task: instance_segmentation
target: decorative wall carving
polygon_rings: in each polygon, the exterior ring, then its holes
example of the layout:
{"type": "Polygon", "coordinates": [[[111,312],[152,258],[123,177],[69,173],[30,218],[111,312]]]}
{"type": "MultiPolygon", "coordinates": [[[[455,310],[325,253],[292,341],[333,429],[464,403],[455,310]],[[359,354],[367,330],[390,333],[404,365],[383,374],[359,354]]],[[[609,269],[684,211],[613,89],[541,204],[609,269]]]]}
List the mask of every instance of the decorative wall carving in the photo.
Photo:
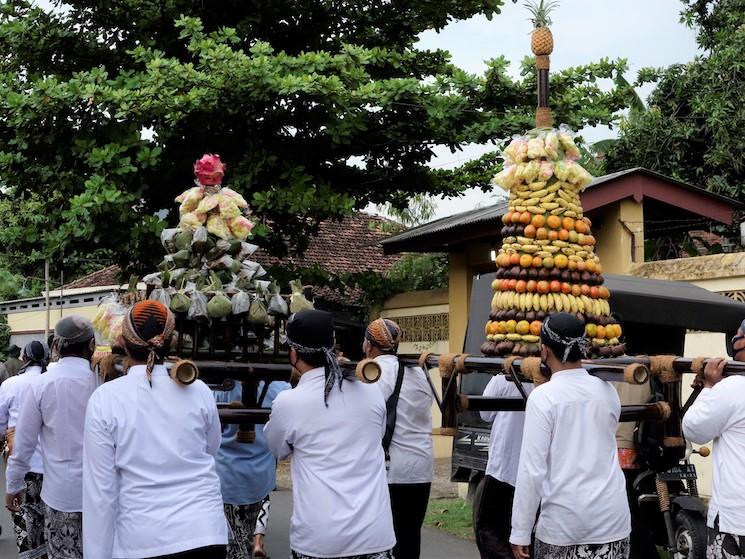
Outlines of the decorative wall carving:
{"type": "Polygon", "coordinates": [[[389,318],[397,323],[402,328],[402,342],[430,342],[445,341],[449,339],[449,313],[439,313],[433,314],[413,316],[390,316],[389,318]]]}
{"type": "Polygon", "coordinates": [[[739,302],[745,303],[745,290],[737,290],[733,291],[726,291],[720,292],[720,294],[735,300],[739,302]]]}

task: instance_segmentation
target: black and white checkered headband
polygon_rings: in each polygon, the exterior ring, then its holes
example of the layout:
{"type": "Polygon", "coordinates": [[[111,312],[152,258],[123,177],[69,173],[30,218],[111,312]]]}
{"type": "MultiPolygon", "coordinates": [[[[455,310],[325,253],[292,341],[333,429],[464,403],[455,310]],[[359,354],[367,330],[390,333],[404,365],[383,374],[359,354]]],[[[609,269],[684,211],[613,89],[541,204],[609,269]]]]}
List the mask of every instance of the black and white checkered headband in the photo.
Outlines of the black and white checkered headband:
{"type": "Polygon", "coordinates": [[[564,348],[563,355],[561,359],[562,364],[566,362],[570,352],[575,345],[579,350],[582,357],[586,356],[589,345],[589,341],[584,334],[578,337],[566,337],[557,333],[550,328],[549,323],[551,317],[550,316],[544,320],[541,329],[541,334],[544,335],[552,341],[564,348]]]}
{"type": "Polygon", "coordinates": [[[340,389],[344,377],[333,346],[330,348],[326,347],[314,348],[309,347],[293,342],[288,335],[287,340],[288,345],[293,349],[302,354],[314,354],[323,353],[326,361],[325,371],[326,377],[324,391],[324,402],[328,407],[327,400],[328,396],[335,382],[338,381],[340,389]]]}

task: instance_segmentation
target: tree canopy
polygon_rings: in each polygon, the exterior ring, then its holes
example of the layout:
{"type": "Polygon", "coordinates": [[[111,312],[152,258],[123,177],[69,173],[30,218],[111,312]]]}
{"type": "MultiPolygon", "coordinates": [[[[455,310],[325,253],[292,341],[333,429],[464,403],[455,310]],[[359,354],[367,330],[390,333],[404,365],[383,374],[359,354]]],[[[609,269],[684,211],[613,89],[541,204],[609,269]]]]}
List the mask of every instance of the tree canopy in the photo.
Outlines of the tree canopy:
{"type": "Polygon", "coordinates": [[[690,63],[674,65],[663,69],[643,69],[639,74],[636,85],[656,80],[656,87],[648,99],[648,110],[634,114],[622,124],[619,139],[608,148],[606,155],[606,168],[610,172],[634,166],[643,166],[707,188],[721,194],[740,199],[745,195],[745,143],[742,132],[745,126],[745,61],[741,55],[745,50],[745,0],[684,0],[682,20],[697,30],[697,42],[704,52],[690,63]]]}
{"type": "MultiPolygon", "coordinates": [[[[80,256],[98,255],[134,269],[152,265],[158,233],[175,209],[173,198],[191,184],[191,163],[205,152],[219,153],[229,166],[225,182],[246,196],[263,225],[255,229],[264,245],[278,253],[288,247],[302,251],[319,220],[339,217],[373,203],[404,207],[416,195],[452,195],[473,184],[488,188],[483,178],[492,173],[495,161],[487,158],[463,172],[443,173],[428,168],[436,144],[456,150],[466,143],[495,141],[532,127],[536,78],[526,58],[519,80],[509,76],[507,59],[495,57],[484,76],[473,76],[455,67],[446,52],[416,49],[418,33],[478,14],[497,15],[503,0],[347,0],[339,3],[314,0],[217,0],[211,2],[128,0],[71,0],[48,12],[23,0],[0,3],[0,238],[8,265],[26,274],[45,258],[74,269],[80,256]]],[[[612,123],[626,103],[625,91],[601,88],[597,81],[624,73],[625,61],[603,60],[553,74],[552,98],[556,119],[575,127],[612,123]]]]}

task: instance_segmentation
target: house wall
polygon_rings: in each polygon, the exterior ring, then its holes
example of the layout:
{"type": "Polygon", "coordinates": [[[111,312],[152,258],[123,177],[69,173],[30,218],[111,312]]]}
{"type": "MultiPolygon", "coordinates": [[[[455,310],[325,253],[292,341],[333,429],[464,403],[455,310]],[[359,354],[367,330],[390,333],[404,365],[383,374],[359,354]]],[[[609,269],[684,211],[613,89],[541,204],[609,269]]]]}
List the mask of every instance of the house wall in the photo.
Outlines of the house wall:
{"type": "MultiPolygon", "coordinates": [[[[14,343],[20,347],[33,340],[43,340],[46,323],[46,311],[32,311],[30,312],[19,312],[15,313],[11,312],[7,313],[8,324],[11,330],[11,343],[14,343]]],[[[70,308],[56,308],[51,310],[50,315],[50,330],[53,330],[57,322],[63,317],[74,315],[80,315],[92,320],[98,310],[97,304],[91,306],[81,306],[70,308]]]]}
{"type": "Polygon", "coordinates": [[[629,198],[604,207],[596,212],[591,218],[593,222],[593,233],[596,238],[596,253],[599,257],[605,273],[616,274],[628,274],[633,264],[644,262],[644,222],[643,204],[629,198]]]}

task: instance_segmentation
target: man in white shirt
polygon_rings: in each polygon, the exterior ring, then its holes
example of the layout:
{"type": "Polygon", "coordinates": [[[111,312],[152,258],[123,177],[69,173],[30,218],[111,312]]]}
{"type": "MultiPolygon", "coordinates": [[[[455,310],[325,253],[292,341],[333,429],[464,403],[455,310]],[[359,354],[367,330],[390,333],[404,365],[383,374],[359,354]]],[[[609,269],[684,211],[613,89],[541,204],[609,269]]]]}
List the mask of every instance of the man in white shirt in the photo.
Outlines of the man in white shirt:
{"type": "Polygon", "coordinates": [[[126,375],[103,384],[90,399],[86,416],[84,455],[83,495],[84,549],[85,559],[132,559],[177,557],[181,559],[225,559],[228,535],[215,459],[221,440],[221,430],[216,403],[209,388],[199,379],[185,386],[170,377],[163,361],[170,348],[175,319],[170,310],[157,301],[147,300],[136,303],[123,321],[122,334],[130,366],[126,375]]]}
{"type": "MultiPolygon", "coordinates": [[[[25,477],[25,492],[19,511],[11,511],[14,523],[19,559],[35,559],[42,556],[47,552],[44,537],[44,506],[41,500],[41,492],[43,477],[43,466],[40,446],[38,443],[30,462],[30,471],[25,477]]],[[[23,365],[18,374],[10,378],[0,386],[0,434],[6,434],[6,447],[4,455],[6,459],[12,454],[14,434],[25,390],[35,378],[45,372],[48,357],[47,350],[41,342],[33,341],[25,346],[22,352],[23,365]]]]}
{"type": "Polygon", "coordinates": [[[13,451],[6,470],[6,506],[12,510],[19,508],[25,488],[25,476],[31,469],[31,462],[39,441],[42,449],[44,478],[40,497],[45,505],[45,535],[49,559],[82,559],[82,461],[84,420],[87,402],[98,384],[89,364],[95,348],[94,330],[89,320],[73,315],[62,319],[55,325],[55,340],[60,359],[55,368],[33,380],[24,392],[23,403],[16,428],[13,451]]]}
{"type": "Polygon", "coordinates": [[[401,335],[400,327],[392,320],[380,318],[372,322],[366,329],[363,350],[367,358],[375,359],[381,368],[381,376],[377,384],[386,402],[387,414],[386,433],[383,439],[383,445],[388,463],[388,482],[395,534],[397,542],[393,552],[396,559],[418,559],[420,555],[421,539],[421,529],[428,503],[431,485],[434,475],[434,464],[431,408],[433,400],[433,394],[424,370],[419,367],[402,367],[396,355],[401,335]]]}
{"type": "Polygon", "coordinates": [[[263,429],[269,448],[280,460],[291,456],[291,471],[293,483],[293,510],[290,533],[290,544],[293,559],[358,557],[362,559],[391,559],[395,541],[381,440],[385,432],[386,407],[378,388],[344,377],[337,361],[332,316],[322,311],[308,310],[291,315],[286,328],[287,341],[290,348],[290,363],[300,376],[297,386],[278,395],[274,401],[270,419],[263,429]]]}
{"type": "MultiPolygon", "coordinates": [[[[739,559],[745,556],[745,461],[745,385],[745,377],[732,375],[723,378],[723,371],[726,360],[714,358],[707,363],[703,377],[694,382],[694,387],[700,386],[702,391],[683,419],[683,435],[693,443],[702,444],[713,440],[714,467],[713,472],[712,497],[708,509],[708,536],[707,559],[739,559]]],[[[745,319],[733,340],[733,358],[738,361],[745,361],[745,319]]]]}
{"type": "MultiPolygon", "coordinates": [[[[511,559],[513,555],[509,542],[512,508],[523,434],[524,412],[490,412],[479,412],[482,420],[492,423],[489,446],[488,460],[485,475],[479,484],[474,495],[473,523],[477,546],[482,559],[511,559]]],[[[514,382],[510,382],[505,375],[494,375],[483,391],[483,396],[493,398],[523,398],[514,382]]],[[[528,395],[535,386],[531,383],[524,383],[523,388],[528,395]]]]}
{"type": "Polygon", "coordinates": [[[549,316],[543,323],[541,331],[542,359],[551,371],[551,380],[535,388],[528,399],[512,517],[512,530],[510,538],[515,559],[528,559],[532,532],[540,505],[540,515],[536,524],[534,559],[577,559],[587,557],[598,559],[627,559],[629,554],[630,517],[624,477],[618,462],[615,434],[621,409],[619,398],[612,385],[589,375],[581,366],[587,343],[583,325],[573,314],[557,313],[549,316]]]}

